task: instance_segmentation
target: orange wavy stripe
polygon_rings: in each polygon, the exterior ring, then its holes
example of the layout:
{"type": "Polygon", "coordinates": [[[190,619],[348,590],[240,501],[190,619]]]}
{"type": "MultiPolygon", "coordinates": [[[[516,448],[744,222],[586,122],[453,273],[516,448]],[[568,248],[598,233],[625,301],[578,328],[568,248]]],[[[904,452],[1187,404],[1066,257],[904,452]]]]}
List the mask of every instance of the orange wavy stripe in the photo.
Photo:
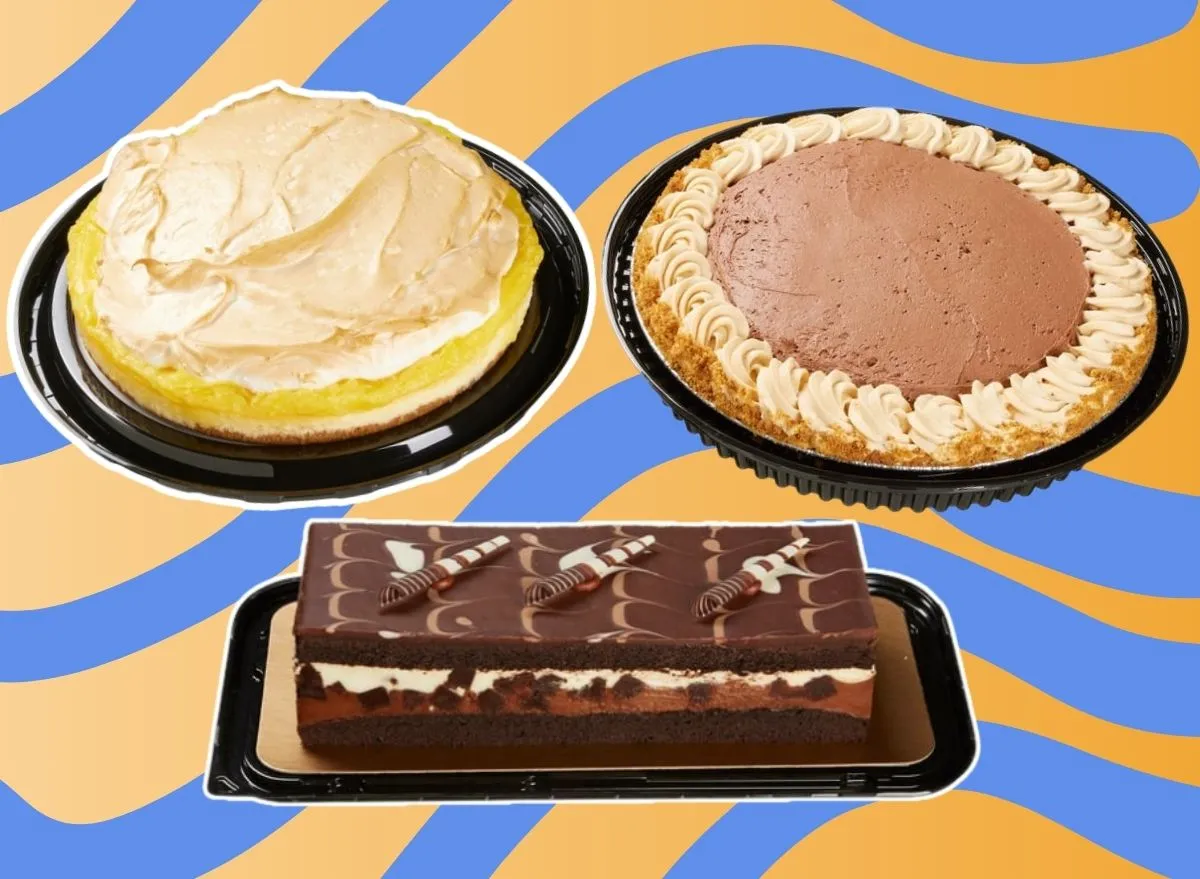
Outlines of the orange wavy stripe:
{"type": "Polygon", "coordinates": [[[663,876],[678,859],[730,806],[722,803],[624,803],[594,805],[574,804],[558,805],[524,837],[493,875],[493,879],[509,879],[569,872],[574,879],[584,879],[619,876],[634,879],[663,876]]]}
{"type": "Polygon", "coordinates": [[[98,822],[136,809],[181,786],[204,771],[229,615],[224,612],[173,637],[130,656],[78,674],[39,682],[0,685],[0,714],[14,721],[0,724],[0,777],[34,808],[63,822],[98,822]]]}
{"type": "Polygon", "coordinates": [[[1016,876],[1063,876],[1146,877],[1155,875],[1034,812],[984,794],[956,790],[939,798],[915,803],[879,803],[849,812],[822,826],[792,848],[764,875],[764,879],[830,874],[845,875],[850,865],[854,875],[885,875],[891,877],[959,876],[968,863],[971,877],[1006,879],[1016,876]]]}
{"type": "Polygon", "coordinates": [[[235,509],[174,499],[99,466],[71,446],[15,466],[0,467],[0,496],[10,501],[0,505],[0,552],[9,566],[9,575],[0,578],[0,609],[15,610],[50,606],[80,598],[122,582],[173,558],[214,533],[238,515],[235,509]]]}
{"type": "Polygon", "coordinates": [[[972,654],[964,654],[964,663],[978,719],[1033,732],[1112,762],[1149,774],[1193,785],[1200,785],[1200,738],[1151,733],[1126,727],[1091,716],[1058,700],[1012,674],[972,654]]]}
{"type": "Polygon", "coordinates": [[[308,808],[265,839],[235,858],[205,875],[217,879],[260,879],[265,876],[291,875],[353,879],[382,876],[396,856],[408,844],[435,809],[429,806],[383,807],[308,808]]]}

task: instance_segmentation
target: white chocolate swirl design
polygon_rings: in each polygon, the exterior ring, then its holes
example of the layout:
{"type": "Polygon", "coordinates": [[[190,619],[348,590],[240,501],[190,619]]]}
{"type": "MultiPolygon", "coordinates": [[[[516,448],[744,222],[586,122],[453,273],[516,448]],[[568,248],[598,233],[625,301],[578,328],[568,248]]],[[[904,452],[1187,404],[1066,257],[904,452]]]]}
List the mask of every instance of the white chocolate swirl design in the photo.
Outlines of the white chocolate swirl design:
{"type": "Polygon", "coordinates": [[[752,597],[776,580],[777,573],[793,570],[788,564],[809,542],[809,538],[802,536],[766,556],[753,558],[746,561],[738,572],[704,591],[694,602],[692,608],[694,616],[702,620],[712,619],[726,609],[739,596],[752,597]]]}
{"type": "Polygon", "coordinates": [[[441,559],[417,571],[407,574],[388,584],[380,591],[379,600],[381,612],[386,613],[398,610],[425,594],[431,589],[441,590],[449,587],[457,575],[490,559],[508,548],[510,541],[507,536],[499,535],[493,538],[441,559]]]}
{"type": "Polygon", "coordinates": [[[646,535],[630,541],[625,542],[594,558],[585,560],[553,575],[539,579],[530,584],[525,596],[526,606],[546,606],[560,600],[572,591],[589,591],[628,561],[650,550],[656,542],[655,535],[646,535]]]}
{"type": "Polygon", "coordinates": [[[1138,345],[1153,308],[1150,268],[1138,255],[1133,230],[1116,220],[1108,196],[1085,188],[1079,171],[1067,165],[1040,168],[1031,149],[1013,141],[997,141],[990,130],[976,125],[953,126],[931,113],[902,114],[891,108],[867,107],[843,115],[809,114],[753,127],[724,143],[711,168],[687,167],[682,176],[684,189],[660,197],[663,220],[643,230],[654,253],[645,272],[661,284],[660,298],[680,321],[680,331],[713,351],[724,375],[755,398],[762,417],[792,436],[804,425],[816,432],[845,431],[862,438],[871,450],[918,450],[939,461],[958,440],[973,431],[1001,435],[1014,424],[1044,432],[1063,426],[1072,406],[1096,390],[1094,371],[1111,368],[1116,349],[1138,345]],[[894,385],[858,385],[843,371],[812,371],[793,359],[778,360],[766,341],[751,337],[747,318],[730,300],[707,263],[708,237],[716,203],[724,189],[767,165],[799,150],[845,138],[878,139],[960,162],[1013,183],[1057,213],[1079,240],[1092,285],[1072,343],[1064,353],[1048,355],[1043,366],[1004,382],[976,382],[957,398],[926,394],[910,402],[894,385]]]}

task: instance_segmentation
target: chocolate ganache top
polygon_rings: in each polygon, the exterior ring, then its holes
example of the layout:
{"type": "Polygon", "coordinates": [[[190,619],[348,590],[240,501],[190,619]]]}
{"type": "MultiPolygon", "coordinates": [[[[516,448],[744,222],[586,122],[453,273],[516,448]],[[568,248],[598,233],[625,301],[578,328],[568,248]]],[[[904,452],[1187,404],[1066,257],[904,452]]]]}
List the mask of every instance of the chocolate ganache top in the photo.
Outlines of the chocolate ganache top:
{"type": "Polygon", "coordinates": [[[768,341],[779,360],[791,357],[808,370],[843,370],[858,384],[894,384],[910,399],[924,393],[954,395],[968,390],[973,380],[1000,381],[1041,366],[1045,357],[1069,346],[1090,289],[1081,247],[1061,217],[1009,181],[920,150],[874,140],[843,140],[798,151],[742,178],[719,198],[708,244],[714,275],[749,321],[751,335],[768,341]]]}
{"type": "Polygon", "coordinates": [[[295,629],[298,637],[374,636],[398,644],[398,639],[467,642],[618,642],[689,641],[731,643],[768,639],[805,640],[852,632],[871,633],[876,626],[856,534],[850,524],[710,525],[610,524],[481,526],[392,523],[314,522],[309,526],[295,629]],[[526,605],[526,590],[534,583],[646,534],[655,537],[653,548],[619,565],[594,591],[577,593],[547,608],[526,605]],[[380,612],[379,591],[401,577],[499,535],[510,539],[508,549],[456,575],[448,589],[432,589],[421,599],[388,613],[380,612]],[[713,619],[701,622],[692,612],[692,603],[705,589],[737,572],[749,560],[770,554],[802,535],[810,541],[789,563],[763,582],[761,592],[713,619]]]}

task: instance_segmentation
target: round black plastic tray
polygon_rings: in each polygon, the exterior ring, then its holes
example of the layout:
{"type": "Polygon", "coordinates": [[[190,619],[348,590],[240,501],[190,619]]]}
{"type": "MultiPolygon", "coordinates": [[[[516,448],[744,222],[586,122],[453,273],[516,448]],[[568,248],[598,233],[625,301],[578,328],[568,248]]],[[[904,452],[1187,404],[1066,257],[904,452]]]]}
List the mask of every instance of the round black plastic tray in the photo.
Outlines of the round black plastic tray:
{"type": "MultiPolygon", "coordinates": [[[[857,108],[828,108],[816,110],[800,110],[737,124],[694,143],[663,162],[642,179],[621,205],[607,233],[602,262],[609,312],[625,350],[674,413],[703,442],[760,477],[827,499],[893,509],[961,508],[1024,495],[1064,478],[1126,437],[1157,407],[1172,385],[1182,364],[1187,338],[1186,308],[1179,274],[1151,229],[1125,202],[1085,172],[1080,174],[1111,199],[1113,206],[1131,221],[1138,245],[1151,270],[1157,311],[1157,340],[1143,375],[1129,395],[1107,416],[1084,433],[1061,444],[1020,459],[965,468],[901,468],[847,462],[812,453],[767,438],[717,410],[689,388],[664,361],[649,338],[637,314],[631,282],[632,255],[639,230],[671,176],[709,146],[759,124],[780,122],[805,113],[841,114],[857,108]]],[[[1029,148],[1055,162],[1066,161],[1031,143],[1029,148]]],[[[956,125],[970,124],[943,116],[956,125]]],[[[997,138],[1010,137],[995,131],[997,138]]]]}
{"type": "Polygon", "coordinates": [[[256,588],[241,601],[233,614],[204,789],[215,798],[248,798],[277,803],[377,802],[491,800],[645,799],[783,797],[913,798],[940,792],[958,783],[973,766],[980,744],[951,625],[941,604],[929,592],[906,579],[889,573],[867,570],[867,584],[872,595],[889,600],[903,609],[933,733],[934,749],[916,763],[895,765],[810,765],[742,768],[570,769],[515,771],[344,772],[303,774],[267,766],[257,753],[272,618],[278,609],[298,600],[299,577],[284,577],[256,588]]]}
{"type": "Polygon", "coordinates": [[[43,409],[65,434],[76,439],[102,459],[167,488],[257,504],[308,502],[360,496],[443,469],[493,441],[519,422],[567,367],[582,336],[591,304],[591,282],[586,247],[565,208],[536,180],[516,164],[468,141],[469,145],[518,190],[534,222],[545,255],[535,277],[532,303],[516,341],[479,382],[449,403],[413,421],[376,434],[339,442],[290,446],[255,445],[212,438],[162,421],[123,395],[93,366],[77,338],[67,295],[64,264],[67,251],[67,232],[101,185],[83,193],[41,240],[19,285],[16,318],[17,358],[43,409]]]}

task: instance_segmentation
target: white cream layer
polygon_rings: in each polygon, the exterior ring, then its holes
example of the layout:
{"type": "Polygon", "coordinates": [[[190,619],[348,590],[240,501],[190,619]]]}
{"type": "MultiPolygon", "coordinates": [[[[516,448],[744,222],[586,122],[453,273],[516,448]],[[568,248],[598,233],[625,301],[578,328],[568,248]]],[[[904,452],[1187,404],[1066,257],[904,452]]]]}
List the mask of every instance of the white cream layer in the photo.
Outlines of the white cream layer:
{"type": "MultiPolygon", "coordinates": [[[[505,669],[476,671],[468,687],[455,689],[459,692],[483,692],[491,689],[497,679],[529,673],[539,676],[552,674],[562,679],[561,688],[568,690],[582,689],[599,677],[610,687],[623,677],[630,674],[650,689],[682,689],[694,684],[728,685],[732,683],[755,687],[766,687],[779,680],[792,687],[801,687],[815,679],[827,676],[840,683],[857,684],[871,680],[875,674],[874,668],[837,668],[754,673],[739,673],[728,671],[609,669],[558,670],[554,669],[505,669]]],[[[338,683],[349,693],[361,693],[380,688],[393,691],[408,690],[429,694],[446,683],[451,674],[451,669],[394,669],[370,666],[321,663],[311,663],[312,668],[319,673],[326,688],[338,683]]]]}

